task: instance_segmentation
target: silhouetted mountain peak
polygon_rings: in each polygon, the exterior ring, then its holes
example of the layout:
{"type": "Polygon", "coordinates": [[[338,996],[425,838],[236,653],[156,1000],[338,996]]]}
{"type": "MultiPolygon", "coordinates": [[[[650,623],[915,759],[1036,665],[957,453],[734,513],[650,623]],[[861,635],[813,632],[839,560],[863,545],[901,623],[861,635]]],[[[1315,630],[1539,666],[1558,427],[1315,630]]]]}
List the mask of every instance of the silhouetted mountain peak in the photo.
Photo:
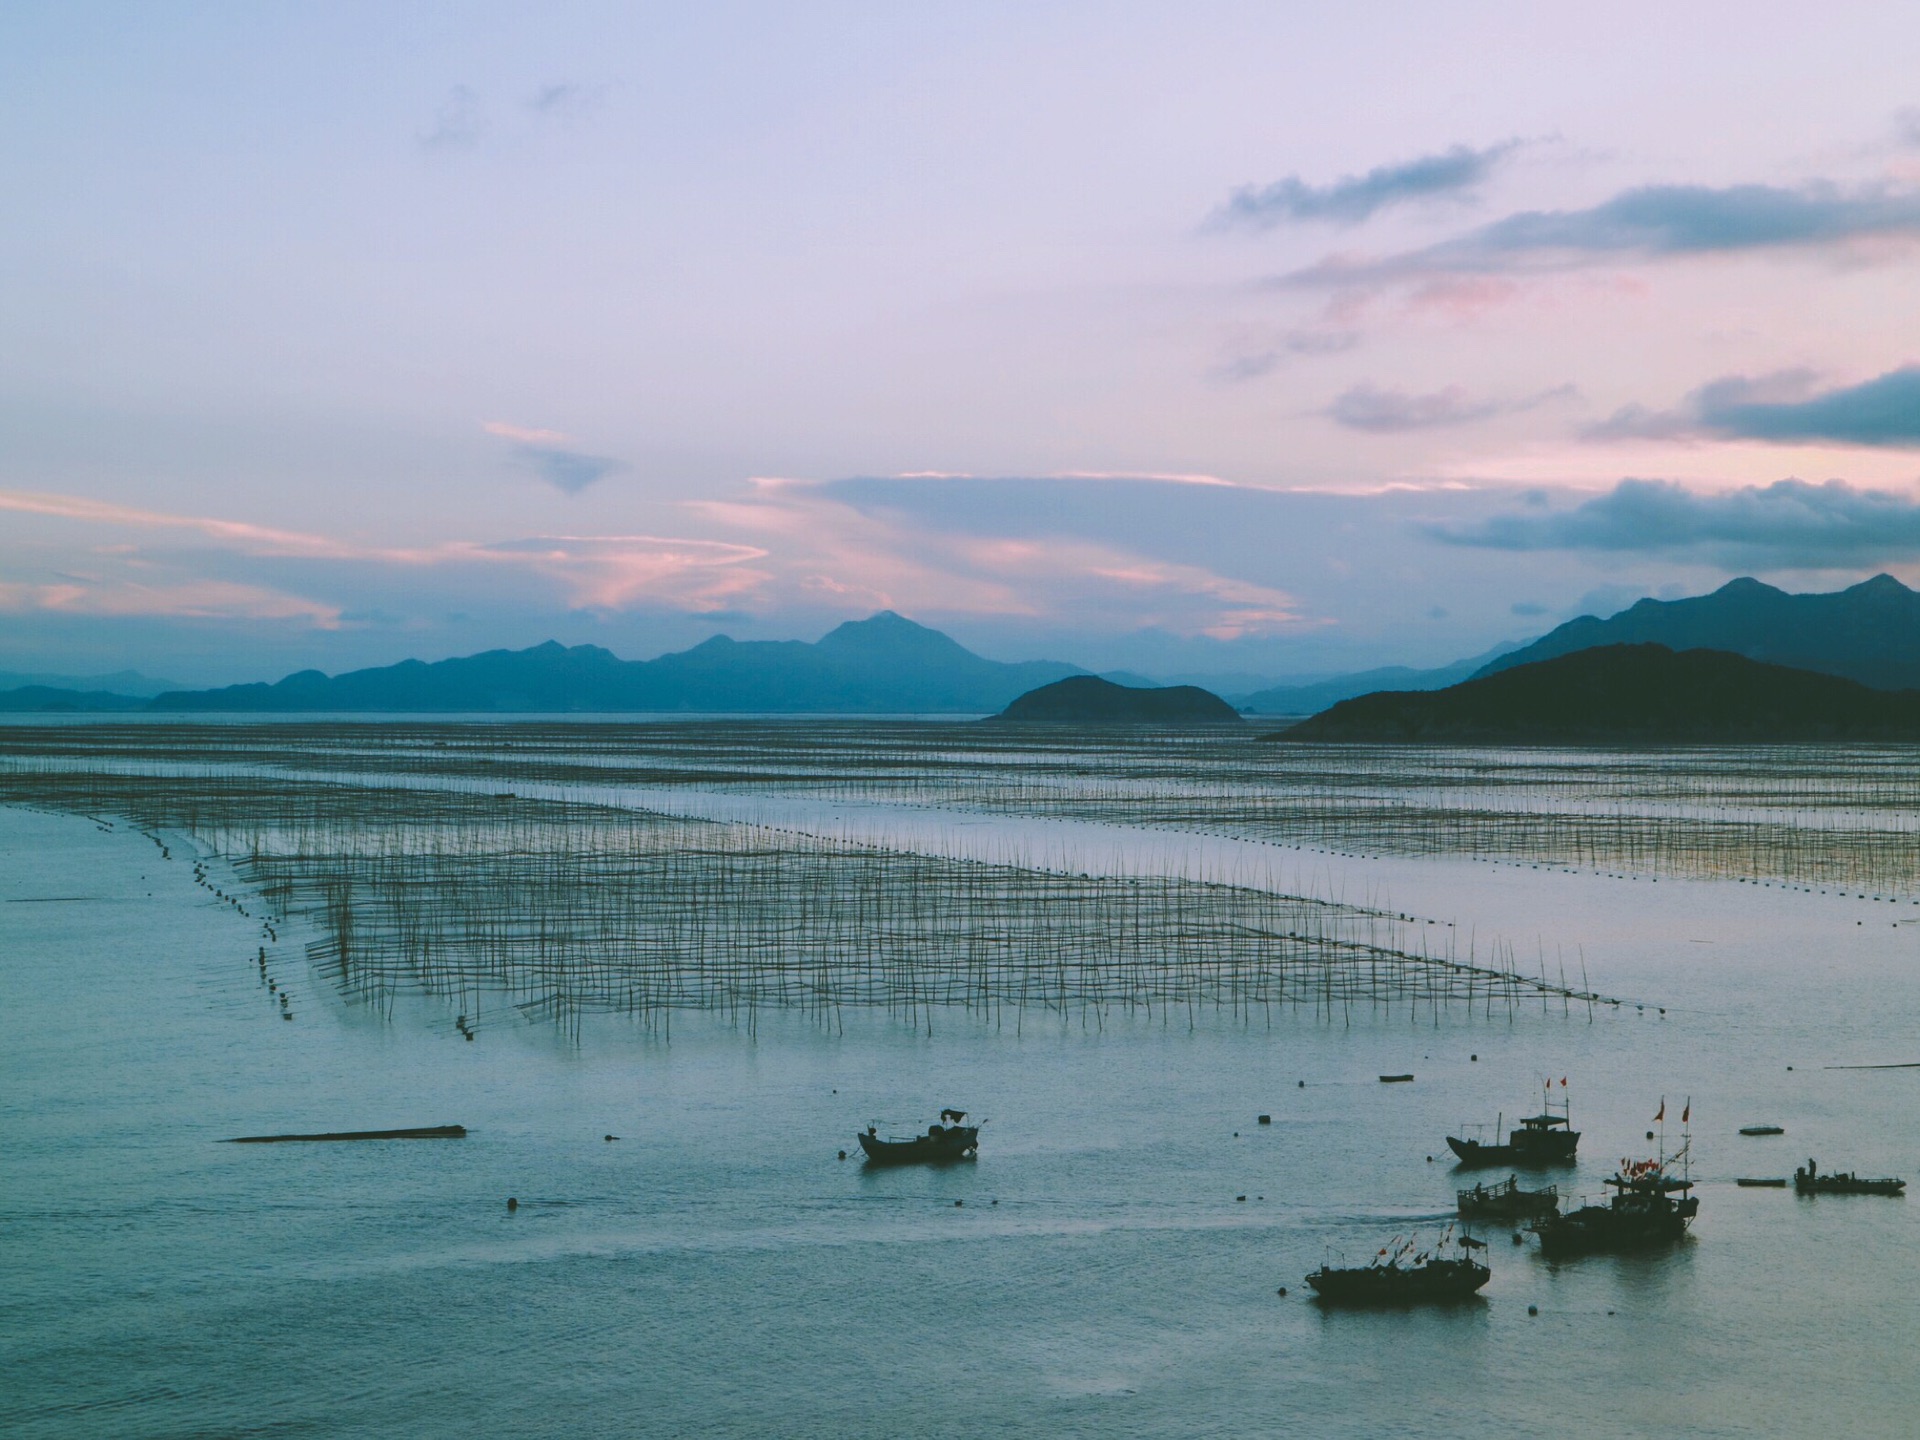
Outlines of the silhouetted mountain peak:
{"type": "Polygon", "coordinates": [[[1706,649],[1726,651],[1752,659],[1849,678],[1880,689],[1920,688],[1920,596],[1890,575],[1881,574],[1839,592],[1790,593],[1747,576],[1733,579],[1709,594],[1669,601],[1646,598],[1606,619],[1586,616],[1567,622],[1532,644],[1496,660],[1476,673],[1482,676],[1603,645],[1657,643],[1679,650],[1706,649]]]}
{"type": "Polygon", "coordinates": [[[844,622],[817,641],[818,649],[844,656],[883,659],[911,656],[918,659],[974,658],[964,647],[943,633],[912,621],[890,610],[883,610],[863,620],[844,622]]]}

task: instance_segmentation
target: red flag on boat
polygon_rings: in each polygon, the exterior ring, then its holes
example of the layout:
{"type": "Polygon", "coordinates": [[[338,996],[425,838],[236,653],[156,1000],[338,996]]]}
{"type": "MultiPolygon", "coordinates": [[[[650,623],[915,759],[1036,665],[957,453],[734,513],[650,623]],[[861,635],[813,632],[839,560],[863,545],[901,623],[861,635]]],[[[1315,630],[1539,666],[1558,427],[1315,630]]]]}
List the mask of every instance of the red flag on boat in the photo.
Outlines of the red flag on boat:
{"type": "Polygon", "coordinates": [[[1685,1124],[1689,1122],[1690,1114],[1690,1096],[1683,1108],[1682,1118],[1682,1123],[1685,1124]]]}
{"type": "Polygon", "coordinates": [[[1658,1112],[1654,1118],[1655,1123],[1664,1122],[1664,1098],[1663,1096],[1658,1112]]]}
{"type": "Polygon", "coordinates": [[[1560,1083],[1564,1089],[1567,1085],[1567,1080],[1565,1077],[1561,1077],[1560,1083]]]}

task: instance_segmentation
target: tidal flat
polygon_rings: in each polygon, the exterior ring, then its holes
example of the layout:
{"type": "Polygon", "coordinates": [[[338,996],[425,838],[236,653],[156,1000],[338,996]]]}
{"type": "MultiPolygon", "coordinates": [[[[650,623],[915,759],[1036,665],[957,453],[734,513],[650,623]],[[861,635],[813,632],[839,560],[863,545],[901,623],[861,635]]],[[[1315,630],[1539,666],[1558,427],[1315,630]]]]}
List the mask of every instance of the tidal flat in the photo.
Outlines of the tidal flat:
{"type": "Polygon", "coordinates": [[[1905,748],[1516,752],[1263,745],[1250,735],[1064,737],[956,724],[397,722],[14,725],[0,728],[0,991],[9,1030],[0,1119],[9,1183],[0,1244],[0,1429],[27,1435],[347,1434],[976,1435],[1801,1434],[1844,1412],[1860,1434],[1907,1434],[1920,1391],[1908,1358],[1920,1321],[1920,1249],[1907,1201],[1737,1189],[1737,1176],[1788,1174],[1799,1160],[1911,1177],[1920,1156],[1919,1071],[1826,1068],[1920,1061],[1920,756],[1905,748]],[[1302,1297],[1308,1269],[1446,1226],[1458,1184],[1443,1137],[1528,1110],[1563,1076],[1583,1146],[1561,1192],[1594,1195],[1620,1158],[1648,1156],[1653,1114],[1689,1106],[1700,1219],[1671,1252],[1551,1263],[1496,1230],[1483,1302],[1434,1312],[1326,1313],[1302,1297]],[[879,1173],[837,1156],[869,1121],[912,1127],[952,1104],[988,1120],[977,1162],[879,1173]],[[234,1135],[454,1124],[465,1140],[225,1147],[234,1135]]]}

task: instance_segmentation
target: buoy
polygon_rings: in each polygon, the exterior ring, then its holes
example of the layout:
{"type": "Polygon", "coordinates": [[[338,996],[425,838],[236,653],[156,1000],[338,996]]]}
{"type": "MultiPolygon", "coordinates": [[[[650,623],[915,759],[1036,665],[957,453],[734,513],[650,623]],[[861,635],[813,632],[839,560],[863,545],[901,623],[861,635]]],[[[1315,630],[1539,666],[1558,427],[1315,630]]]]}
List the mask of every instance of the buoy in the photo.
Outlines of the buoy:
{"type": "Polygon", "coordinates": [[[1433,1155],[1430,1154],[1426,1156],[1426,1163],[1433,1163],[1434,1159],[1433,1155]]]}
{"type": "Polygon", "coordinates": [[[1652,1130],[1648,1130],[1645,1134],[1645,1138],[1650,1141],[1655,1138],[1654,1132],[1652,1130]]]}
{"type": "Polygon", "coordinates": [[[507,1201],[507,1208],[509,1212],[516,1211],[520,1205],[516,1197],[509,1197],[507,1201]]]}
{"type": "Polygon", "coordinates": [[[605,1134],[603,1138],[607,1142],[614,1142],[621,1138],[612,1134],[605,1134]]]}
{"type": "Polygon", "coordinates": [[[1298,1088],[1304,1088],[1305,1084],[1303,1079],[1298,1082],[1298,1088]]]}
{"type": "Polygon", "coordinates": [[[1478,1057],[1476,1053],[1470,1055],[1470,1061],[1477,1062],[1478,1057]]]}
{"type": "Polygon", "coordinates": [[[955,1209],[963,1206],[963,1200],[957,1198],[954,1202],[955,1209]]]}
{"type": "Polygon", "coordinates": [[[1288,1293],[1287,1287],[1282,1286],[1278,1288],[1277,1293],[1280,1297],[1285,1297],[1288,1293]]]}
{"type": "Polygon", "coordinates": [[[1271,1118],[1270,1114],[1260,1114],[1257,1118],[1257,1123],[1261,1125],[1271,1125],[1271,1118]]]}
{"type": "Polygon", "coordinates": [[[1235,1197],[1236,1202],[1244,1202],[1247,1198],[1245,1194],[1242,1194],[1235,1197]]]}
{"type": "Polygon", "coordinates": [[[1517,1246],[1524,1244],[1524,1239],[1522,1234],[1516,1231],[1511,1235],[1512,1243],[1517,1246]]]}
{"type": "Polygon", "coordinates": [[[838,1152],[838,1160],[845,1161],[847,1157],[847,1152],[843,1149],[838,1152]]]}
{"type": "Polygon", "coordinates": [[[1538,1309],[1537,1305],[1529,1304],[1527,1312],[1530,1316],[1538,1316],[1538,1309]]]}

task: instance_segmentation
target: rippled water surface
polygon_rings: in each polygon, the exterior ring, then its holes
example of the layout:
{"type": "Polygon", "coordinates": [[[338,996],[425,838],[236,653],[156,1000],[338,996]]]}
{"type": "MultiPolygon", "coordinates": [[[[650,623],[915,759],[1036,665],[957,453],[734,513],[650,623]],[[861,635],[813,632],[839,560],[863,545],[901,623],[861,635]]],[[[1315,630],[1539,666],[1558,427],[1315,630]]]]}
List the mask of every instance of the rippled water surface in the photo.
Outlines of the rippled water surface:
{"type": "MultiPolygon", "coordinates": [[[[0,808],[0,1431],[24,1436],[219,1435],[1716,1435],[1911,1434],[1920,1405],[1920,1232],[1910,1200],[1820,1199],[1733,1186],[1736,1175],[1787,1175],[1798,1158],[1920,1179],[1920,1070],[1833,1070],[1828,1065],[1920,1060],[1920,908],[1769,886],[1568,874],[1462,860],[1286,858],[1445,925],[1583,959],[1620,1009],[1551,1006],[1495,1021],[1368,1014],[1335,1026],[1295,1013],[1247,1023],[1223,1013],[935,1019],[931,1034],[875,1013],[827,1030],[800,1016],[761,1016],[754,1037],[713,1017],[677,1017],[670,1041],[616,1017],[589,1018],[577,1043],[542,1025],[488,1028],[469,1043],[437,1003],[403,1002],[389,1018],[347,1004],[282,946],[273,963],[293,1020],[261,984],[256,927],[123,824],[0,808]],[[1301,1276],[1331,1254],[1358,1260],[1398,1233],[1439,1234],[1461,1179],[1443,1161],[1450,1128],[1519,1112],[1564,1074],[1585,1141],[1562,1190],[1594,1192],[1612,1160],[1651,1152],[1643,1136],[1664,1095],[1670,1123],[1690,1098],[1701,1214],[1692,1239],[1668,1255],[1550,1264],[1496,1230],[1484,1301],[1425,1313],[1324,1313],[1302,1296],[1301,1276]],[[874,1173],[836,1154],[869,1119],[921,1124],[945,1104],[989,1117],[977,1163],[874,1173]],[[467,1140],[283,1146],[221,1146],[231,1134],[450,1123],[471,1127],[467,1140]],[[1738,1125],[1782,1123],[1785,1137],[1742,1140],[1738,1125]]],[[[1110,848],[1166,843],[1108,833],[1110,848]]]]}

